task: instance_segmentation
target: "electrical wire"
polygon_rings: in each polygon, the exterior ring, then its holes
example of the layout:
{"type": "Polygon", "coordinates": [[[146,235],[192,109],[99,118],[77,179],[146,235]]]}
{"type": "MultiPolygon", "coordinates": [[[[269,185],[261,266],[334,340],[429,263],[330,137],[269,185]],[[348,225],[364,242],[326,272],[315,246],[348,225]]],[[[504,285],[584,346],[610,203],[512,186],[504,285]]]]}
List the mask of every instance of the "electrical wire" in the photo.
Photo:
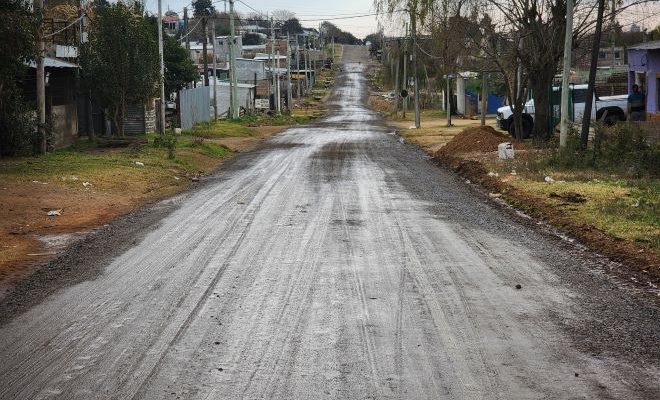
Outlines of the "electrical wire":
{"type": "Polygon", "coordinates": [[[196,23],[194,27],[189,30],[186,34],[179,38],[179,40],[183,40],[184,39],[194,31],[201,22],[202,20],[202,18],[201,17],[197,23],[196,23]]]}
{"type": "Polygon", "coordinates": [[[59,30],[54,32],[47,35],[44,35],[43,38],[48,38],[56,35],[66,30],[81,20],[85,17],[85,14],[82,15],[73,21],[68,25],[64,27],[59,30]]]}

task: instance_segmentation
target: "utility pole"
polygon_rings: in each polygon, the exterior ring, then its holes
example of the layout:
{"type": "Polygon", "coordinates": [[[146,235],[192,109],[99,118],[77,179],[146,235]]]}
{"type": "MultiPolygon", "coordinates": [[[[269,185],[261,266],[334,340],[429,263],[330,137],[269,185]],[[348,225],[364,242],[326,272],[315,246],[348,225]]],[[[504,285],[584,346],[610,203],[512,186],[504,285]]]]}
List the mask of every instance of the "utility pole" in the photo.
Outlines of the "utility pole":
{"type": "Polygon", "coordinates": [[[487,93],[487,76],[485,72],[483,72],[482,75],[482,88],[481,111],[481,119],[480,124],[481,126],[485,126],[486,111],[488,94],[487,93]]]}
{"type": "Polygon", "coordinates": [[[394,105],[393,105],[395,117],[398,118],[399,88],[399,79],[400,61],[400,57],[399,55],[396,59],[395,86],[394,101],[394,105]]]}
{"type": "Polygon", "coordinates": [[[452,125],[451,112],[451,99],[450,92],[451,94],[450,85],[450,75],[451,74],[447,73],[446,78],[446,84],[447,90],[446,103],[447,121],[447,125],[448,127],[452,125]]]}
{"type": "Polygon", "coordinates": [[[300,76],[300,47],[298,38],[299,36],[300,35],[296,34],[296,52],[297,74],[297,95],[298,99],[300,99],[302,95],[302,90],[300,76]]]}
{"type": "Polygon", "coordinates": [[[563,64],[562,83],[561,102],[560,110],[561,114],[560,123],[560,147],[566,147],[567,143],[569,126],[569,83],[571,62],[572,42],[573,18],[573,0],[567,0],[566,4],[567,8],[566,13],[566,26],[564,46],[563,64]]]}
{"type": "MultiPolygon", "coordinates": [[[[407,22],[405,25],[404,48],[403,55],[404,55],[403,60],[403,81],[402,90],[407,90],[408,85],[407,70],[408,55],[407,54],[408,30],[407,22]]],[[[408,106],[408,95],[403,100],[403,119],[405,119],[408,106]]]]}
{"type": "Polygon", "coordinates": [[[158,0],[158,41],[160,72],[160,106],[159,108],[160,114],[159,118],[160,122],[160,127],[159,132],[162,136],[165,131],[165,99],[164,76],[164,57],[163,42],[162,19],[162,0],[158,0]]]}
{"type": "MultiPolygon", "coordinates": [[[[94,127],[92,114],[93,110],[91,102],[91,91],[89,91],[83,95],[85,105],[87,124],[87,133],[89,141],[95,141],[95,136],[94,127]]],[[[78,50],[79,52],[84,42],[84,14],[82,0],[78,0],[78,17],[80,18],[79,23],[79,35],[78,40],[79,46],[78,50]]],[[[82,91],[80,85],[80,69],[77,70],[78,85],[78,89],[82,91]]]]}
{"type": "Polygon", "coordinates": [[[207,16],[202,16],[203,34],[203,52],[202,50],[203,56],[204,78],[204,86],[209,86],[208,68],[207,45],[208,34],[207,23],[207,16]]]}
{"type": "MultiPolygon", "coordinates": [[[[280,80],[279,73],[275,75],[276,79],[275,78],[276,84],[276,91],[275,89],[277,99],[276,100],[276,111],[279,115],[281,112],[281,99],[280,84],[280,80]]],[[[278,67],[279,69],[279,64],[280,54],[279,50],[277,50],[276,55],[278,62],[278,67]]]]}
{"type": "Polygon", "coordinates": [[[415,126],[418,130],[421,126],[420,107],[419,90],[417,68],[417,39],[416,22],[417,16],[413,14],[412,23],[413,48],[412,55],[412,62],[414,85],[414,97],[415,119],[415,126]]]}
{"type": "Polygon", "coordinates": [[[611,3],[611,13],[610,17],[611,29],[611,64],[610,69],[613,69],[614,65],[614,59],[615,37],[615,18],[616,0],[612,0],[611,3]]]}
{"type": "Polygon", "coordinates": [[[213,71],[213,100],[214,116],[214,120],[218,120],[217,96],[217,70],[216,47],[216,40],[215,21],[215,17],[210,21],[212,22],[211,26],[212,34],[212,45],[213,67],[212,65],[213,71]]]}
{"type": "Polygon", "coordinates": [[[234,19],[234,0],[229,0],[230,10],[229,14],[230,16],[230,41],[229,45],[230,55],[230,85],[231,95],[231,119],[237,119],[240,117],[238,101],[238,97],[236,69],[236,49],[234,19]]]}
{"type": "MultiPolygon", "coordinates": [[[[190,57],[190,38],[188,33],[189,23],[188,15],[188,11],[187,7],[184,7],[184,31],[183,33],[185,37],[185,47],[188,54],[188,57],[190,57]]],[[[188,82],[186,85],[187,89],[192,87],[192,83],[188,82]]]]}
{"type": "Polygon", "coordinates": [[[332,59],[334,65],[335,59],[335,40],[333,35],[332,40],[332,59]]]}
{"type": "Polygon", "coordinates": [[[308,46],[308,38],[309,37],[305,36],[305,45],[303,49],[304,58],[305,78],[305,93],[307,94],[309,91],[310,82],[309,71],[309,56],[308,58],[309,53],[307,48],[308,46]]]}
{"type": "Polygon", "coordinates": [[[292,102],[292,95],[291,91],[292,87],[291,82],[291,58],[290,37],[288,32],[287,35],[287,107],[290,113],[291,113],[293,109],[292,102]]]}
{"type": "MultiPolygon", "coordinates": [[[[37,35],[37,44],[38,54],[36,62],[36,81],[37,111],[39,123],[38,129],[40,140],[40,150],[43,155],[47,152],[47,142],[45,126],[46,121],[45,98],[45,69],[44,65],[45,49],[43,26],[43,22],[41,22],[38,28],[37,35]]],[[[35,14],[39,16],[42,21],[43,19],[43,0],[34,0],[34,4],[35,14]]]]}
{"type": "Polygon", "coordinates": [[[188,15],[188,10],[185,6],[183,10],[184,14],[184,29],[183,34],[185,37],[185,47],[188,52],[189,57],[190,55],[190,41],[188,33],[189,22],[188,15]]]}
{"type": "Polygon", "coordinates": [[[270,57],[272,61],[271,64],[271,79],[272,91],[274,99],[274,107],[277,112],[279,102],[277,90],[276,85],[276,74],[275,70],[276,66],[275,53],[275,38],[273,22],[273,17],[271,17],[270,20],[271,42],[270,57]]]}

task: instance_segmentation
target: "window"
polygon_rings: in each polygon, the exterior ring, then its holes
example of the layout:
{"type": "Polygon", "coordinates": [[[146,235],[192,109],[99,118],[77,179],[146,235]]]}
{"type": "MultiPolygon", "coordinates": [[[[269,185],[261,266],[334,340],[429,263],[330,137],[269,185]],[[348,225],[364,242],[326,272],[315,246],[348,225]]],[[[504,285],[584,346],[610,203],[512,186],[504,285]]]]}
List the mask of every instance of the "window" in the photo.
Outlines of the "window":
{"type": "Polygon", "coordinates": [[[605,59],[606,57],[606,56],[605,52],[601,51],[599,53],[599,59],[605,59]]]}
{"type": "Polygon", "coordinates": [[[619,59],[621,58],[620,55],[620,51],[615,51],[614,53],[614,57],[615,59],[619,59]]]}

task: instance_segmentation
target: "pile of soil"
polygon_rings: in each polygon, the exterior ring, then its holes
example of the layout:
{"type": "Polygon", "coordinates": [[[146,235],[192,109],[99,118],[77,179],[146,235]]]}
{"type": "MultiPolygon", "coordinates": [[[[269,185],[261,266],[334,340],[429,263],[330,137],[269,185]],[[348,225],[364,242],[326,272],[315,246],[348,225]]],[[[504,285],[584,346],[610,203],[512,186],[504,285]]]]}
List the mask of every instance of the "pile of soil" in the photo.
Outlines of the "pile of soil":
{"type": "Polygon", "coordinates": [[[467,128],[457,135],[443,147],[436,152],[435,156],[449,155],[461,153],[480,152],[492,152],[497,150],[499,144],[505,142],[510,142],[514,144],[514,149],[524,148],[524,144],[517,141],[509,135],[497,131],[490,126],[467,128]]]}

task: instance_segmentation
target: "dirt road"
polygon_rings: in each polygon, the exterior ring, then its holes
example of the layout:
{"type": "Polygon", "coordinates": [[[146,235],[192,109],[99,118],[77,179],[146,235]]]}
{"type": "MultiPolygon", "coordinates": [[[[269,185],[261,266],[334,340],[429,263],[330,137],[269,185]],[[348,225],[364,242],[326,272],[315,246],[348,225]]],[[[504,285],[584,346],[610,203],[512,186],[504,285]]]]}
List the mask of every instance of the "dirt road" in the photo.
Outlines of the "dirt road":
{"type": "Polygon", "coordinates": [[[366,109],[365,49],[347,47],[330,117],[314,125],[291,129],[269,141],[261,150],[236,157],[200,189],[149,208],[94,236],[7,297],[5,320],[0,330],[0,399],[89,398],[155,399],[569,399],[660,399],[660,312],[648,293],[630,288],[605,274],[608,262],[550,234],[495,204],[455,176],[432,165],[421,152],[400,142],[379,120],[378,115],[366,109]],[[69,278],[50,281],[58,268],[69,278]],[[36,292],[53,293],[42,300],[36,292]]]}

